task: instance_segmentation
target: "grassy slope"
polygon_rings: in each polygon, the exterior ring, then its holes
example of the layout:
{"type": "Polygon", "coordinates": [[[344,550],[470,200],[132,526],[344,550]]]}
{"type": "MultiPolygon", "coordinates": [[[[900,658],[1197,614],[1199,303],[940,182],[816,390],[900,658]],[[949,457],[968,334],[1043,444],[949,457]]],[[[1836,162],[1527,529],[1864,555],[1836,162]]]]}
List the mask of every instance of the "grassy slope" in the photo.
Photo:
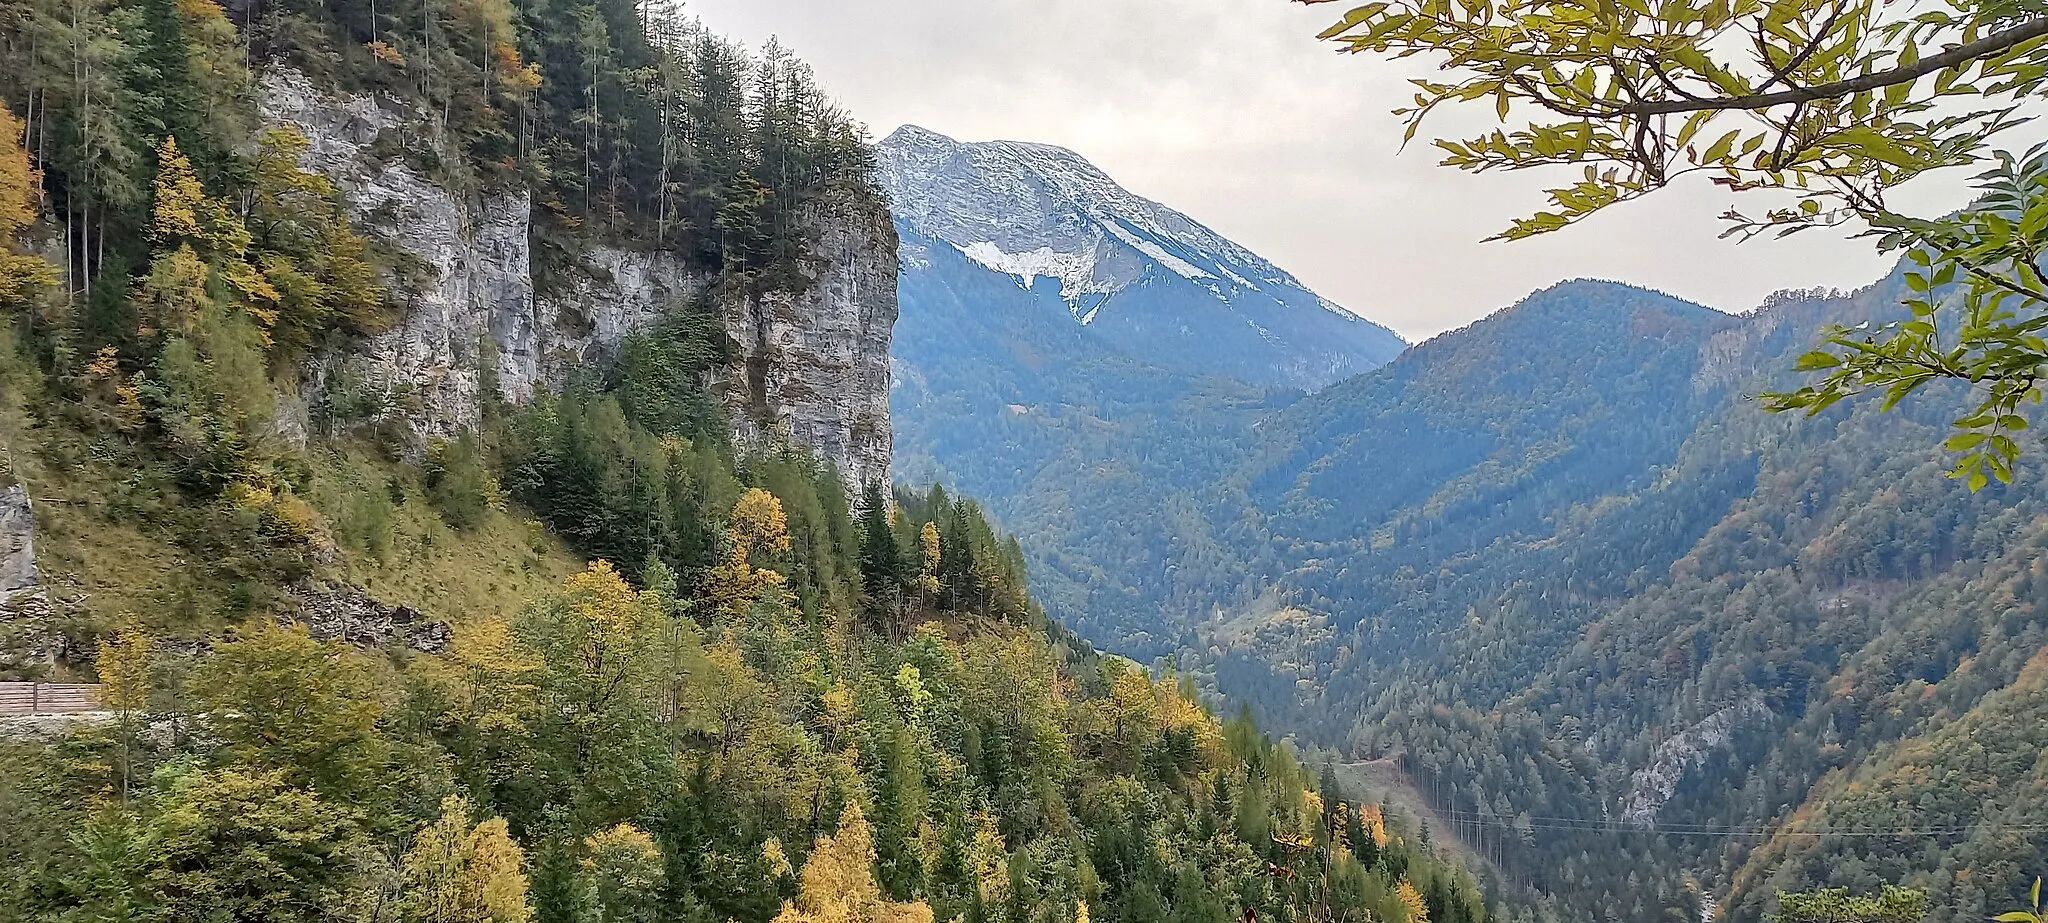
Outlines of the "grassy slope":
{"type": "MultiPolygon", "coordinates": [[[[217,559],[180,541],[207,513],[182,501],[176,489],[140,473],[118,446],[59,424],[43,423],[30,409],[42,396],[33,370],[22,367],[9,342],[0,347],[0,476],[26,484],[36,502],[36,557],[57,607],[60,630],[85,638],[129,612],[170,636],[208,635],[250,612],[275,612],[279,602],[259,586],[252,595],[249,562],[217,559]]],[[[581,565],[558,540],[517,510],[490,512],[475,529],[452,529],[425,496],[415,467],[382,459],[366,445],[316,442],[296,459],[301,490],[321,515],[334,547],[313,568],[315,579],[355,585],[382,602],[405,605],[458,625],[478,616],[506,615],[541,596],[581,565]]]]}

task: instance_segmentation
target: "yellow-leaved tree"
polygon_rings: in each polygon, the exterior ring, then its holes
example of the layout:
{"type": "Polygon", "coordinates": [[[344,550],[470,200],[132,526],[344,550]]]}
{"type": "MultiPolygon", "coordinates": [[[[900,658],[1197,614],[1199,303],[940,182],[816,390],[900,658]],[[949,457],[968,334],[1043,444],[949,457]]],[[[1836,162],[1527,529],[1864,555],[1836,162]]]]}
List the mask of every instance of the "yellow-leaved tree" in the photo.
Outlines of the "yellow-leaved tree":
{"type": "Polygon", "coordinates": [[[743,617],[756,603],[767,602],[786,605],[791,598],[784,575],[776,570],[762,565],[762,560],[789,553],[791,546],[786,515],[779,499],[772,492],[759,488],[750,488],[740,498],[733,509],[727,530],[728,550],[726,560],[708,573],[706,579],[707,592],[720,616],[735,620],[743,617]]]}
{"type": "Polygon", "coordinates": [[[254,238],[253,261],[276,296],[276,313],[269,327],[275,345],[282,349],[305,349],[320,332],[337,326],[360,332],[374,329],[385,323],[385,294],[369,255],[369,242],[352,229],[342,197],[327,176],[301,169],[299,163],[311,142],[290,126],[265,130],[254,163],[254,186],[247,224],[254,238]]]}
{"type": "Polygon", "coordinates": [[[562,594],[520,621],[523,645],[540,657],[554,690],[575,720],[596,720],[616,706],[629,705],[643,697],[663,612],[653,595],[635,591],[611,563],[600,559],[566,581],[562,594]]]}
{"type": "Polygon", "coordinates": [[[630,824],[621,824],[586,838],[584,844],[586,853],[581,863],[586,907],[599,920],[623,923],[654,919],[659,887],[664,877],[665,863],[661,852],[650,835],[630,824]]]}
{"type": "Polygon", "coordinates": [[[155,249],[151,268],[136,298],[149,322],[157,329],[190,334],[205,310],[216,306],[210,296],[209,282],[216,279],[235,296],[235,302],[255,323],[266,346],[277,317],[279,293],[248,259],[253,235],[223,199],[210,196],[174,137],[166,136],[158,147],[158,164],[149,232],[155,249]]]}
{"type": "Polygon", "coordinates": [[[1428,923],[1429,919],[1426,902],[1423,896],[1413,884],[1404,879],[1397,886],[1396,893],[1399,900],[1407,911],[1407,923],[1428,923]]]}
{"type": "Polygon", "coordinates": [[[24,125],[4,103],[0,101],[0,305],[23,301],[35,288],[55,282],[54,267],[41,258],[16,252],[18,234],[36,220],[41,190],[41,176],[31,163],[23,143],[24,125]]]}
{"type": "Polygon", "coordinates": [[[932,923],[933,911],[923,902],[898,903],[885,901],[874,875],[875,853],[872,828],[857,804],[849,804],[842,812],[836,834],[819,841],[802,868],[800,889],[796,900],[784,904],[774,923],[932,923]]]}
{"type": "Polygon", "coordinates": [[[459,796],[444,797],[439,818],[421,832],[402,861],[405,883],[400,908],[403,919],[420,923],[526,923],[532,918],[522,849],[510,836],[506,820],[496,817],[471,825],[469,804],[459,796]]]}
{"type": "Polygon", "coordinates": [[[101,683],[99,698],[101,703],[115,712],[117,719],[117,771],[121,802],[126,803],[132,781],[132,755],[135,717],[146,709],[150,699],[153,637],[132,613],[124,613],[118,628],[98,639],[96,665],[101,683]]]}

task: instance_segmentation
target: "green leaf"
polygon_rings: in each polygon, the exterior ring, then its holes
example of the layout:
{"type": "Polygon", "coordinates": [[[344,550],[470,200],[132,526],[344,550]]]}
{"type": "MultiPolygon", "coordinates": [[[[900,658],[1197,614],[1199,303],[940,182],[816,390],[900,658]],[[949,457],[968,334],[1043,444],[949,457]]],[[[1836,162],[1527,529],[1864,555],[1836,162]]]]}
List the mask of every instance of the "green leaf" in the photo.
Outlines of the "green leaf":
{"type": "Polygon", "coordinates": [[[1741,134],[1740,130],[1736,130],[1727,133],[1711,145],[1702,157],[1702,163],[1717,163],[1727,158],[1733,148],[1734,144],[1741,134]]]}

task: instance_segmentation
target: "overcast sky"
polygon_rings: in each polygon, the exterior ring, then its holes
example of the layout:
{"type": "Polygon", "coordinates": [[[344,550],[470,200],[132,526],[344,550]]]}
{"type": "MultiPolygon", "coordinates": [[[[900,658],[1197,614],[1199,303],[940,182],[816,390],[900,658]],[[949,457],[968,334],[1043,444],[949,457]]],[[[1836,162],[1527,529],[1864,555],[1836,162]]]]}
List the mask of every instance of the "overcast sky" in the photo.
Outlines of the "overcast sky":
{"type": "MultiPolygon", "coordinates": [[[[909,122],[964,140],[1006,139],[1052,143],[1076,150],[1135,192],[1182,211],[1294,273],[1315,291],[1414,340],[1464,325],[1560,279],[1594,276],[1645,285],[1727,311],[1747,311],[1779,288],[1860,287],[1889,268],[1866,242],[1811,232],[1786,240],[1737,244],[1716,240],[1729,199],[1705,183],[1669,189],[1565,232],[1515,244],[1480,241],[1541,204],[1542,173],[1475,176],[1435,166],[1434,149],[1419,143],[1399,152],[1400,122],[1389,112],[1408,98],[1405,82],[1419,64],[1337,54],[1313,36],[1344,12],[1343,2],[1307,7],[1284,0],[689,0],[686,8],[716,30],[754,46],[774,34],[815,67],[826,88],[879,137],[909,122]]],[[[1915,192],[1905,204],[1942,210],[1962,203],[1960,177],[1915,192]]],[[[1442,121],[1442,130],[1476,126],[1442,121]]]]}

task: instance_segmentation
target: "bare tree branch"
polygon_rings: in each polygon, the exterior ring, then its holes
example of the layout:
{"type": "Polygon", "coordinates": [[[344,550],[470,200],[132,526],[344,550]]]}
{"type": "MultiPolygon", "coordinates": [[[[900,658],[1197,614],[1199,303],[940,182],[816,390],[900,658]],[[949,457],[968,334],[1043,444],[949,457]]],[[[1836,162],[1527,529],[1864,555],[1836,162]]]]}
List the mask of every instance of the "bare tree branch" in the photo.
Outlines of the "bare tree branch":
{"type": "Polygon", "coordinates": [[[2000,31],[1899,68],[1862,75],[1851,79],[1770,93],[1701,100],[1679,99],[1623,104],[1612,107],[1614,115],[1638,115],[1674,114],[1714,110],[1755,110],[1842,97],[1912,81],[1960,64],[2001,53],[2026,42],[2048,36],[2048,17],[2042,17],[2000,31]]]}

